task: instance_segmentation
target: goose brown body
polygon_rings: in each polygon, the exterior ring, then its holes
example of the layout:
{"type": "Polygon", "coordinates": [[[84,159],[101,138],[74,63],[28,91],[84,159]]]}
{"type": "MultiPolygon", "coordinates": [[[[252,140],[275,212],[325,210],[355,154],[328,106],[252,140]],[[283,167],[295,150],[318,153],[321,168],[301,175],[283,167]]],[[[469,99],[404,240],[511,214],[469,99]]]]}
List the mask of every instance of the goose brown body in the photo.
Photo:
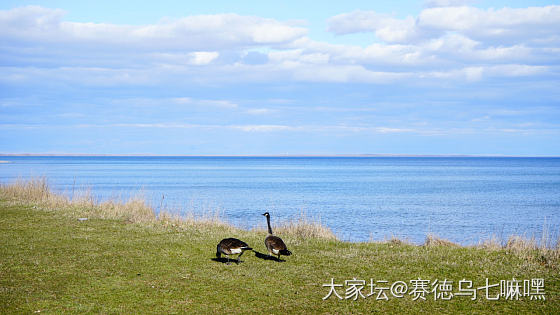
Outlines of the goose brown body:
{"type": "Polygon", "coordinates": [[[221,240],[217,246],[216,257],[220,259],[222,254],[226,255],[229,265],[229,255],[240,254],[237,258],[237,263],[241,262],[240,258],[244,251],[253,249],[246,243],[238,239],[234,238],[227,238],[222,240],[221,240]]]}
{"type": "Polygon", "coordinates": [[[267,212],[263,214],[267,218],[268,232],[269,235],[266,237],[264,242],[270,257],[273,254],[278,256],[279,260],[281,255],[289,256],[291,253],[287,248],[286,244],[284,242],[280,237],[273,235],[270,223],[270,214],[267,212]]]}
{"type": "Polygon", "coordinates": [[[268,251],[273,253],[277,255],[279,255],[280,251],[284,251],[287,250],[287,247],[281,238],[273,235],[270,235],[265,238],[265,246],[267,247],[268,251]]]}

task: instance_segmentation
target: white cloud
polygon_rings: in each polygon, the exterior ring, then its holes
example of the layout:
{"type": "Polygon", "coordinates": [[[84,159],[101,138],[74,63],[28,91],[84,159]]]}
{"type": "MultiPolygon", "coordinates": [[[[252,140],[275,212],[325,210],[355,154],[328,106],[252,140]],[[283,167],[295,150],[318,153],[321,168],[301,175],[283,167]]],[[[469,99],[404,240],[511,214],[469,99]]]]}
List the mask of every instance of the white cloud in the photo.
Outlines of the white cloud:
{"type": "MultiPolygon", "coordinates": [[[[224,125],[202,124],[174,123],[175,122],[163,122],[159,123],[124,123],[102,124],[82,124],[70,125],[66,127],[89,128],[106,128],[110,127],[127,128],[165,129],[195,129],[218,130],[237,130],[245,132],[264,132],[287,131],[292,131],[301,129],[301,127],[295,127],[283,125],[224,125]]],[[[9,127],[23,127],[28,125],[17,124],[13,124],[9,127]]],[[[45,126],[44,124],[39,126],[45,126]]],[[[30,126],[36,126],[34,125],[29,125],[30,126]]]]}
{"type": "Polygon", "coordinates": [[[230,101],[224,100],[201,100],[197,102],[200,105],[205,106],[209,106],[227,108],[237,108],[238,106],[237,104],[230,101]]]}
{"type": "Polygon", "coordinates": [[[251,109],[247,110],[247,113],[253,115],[264,115],[269,114],[274,112],[274,110],[265,108],[254,108],[256,109],[251,109]]]}
{"type": "Polygon", "coordinates": [[[482,67],[476,66],[478,67],[467,67],[463,69],[463,72],[465,76],[466,80],[472,82],[481,80],[484,72],[484,68],[482,67]]]}
{"type": "Polygon", "coordinates": [[[328,30],[336,34],[345,34],[361,32],[374,32],[377,37],[385,42],[392,43],[407,42],[421,36],[420,29],[416,28],[415,22],[414,18],[410,16],[404,19],[397,19],[385,14],[380,14],[373,11],[364,11],[358,10],[351,12],[338,15],[333,17],[328,20],[328,30]]]}
{"type": "Polygon", "coordinates": [[[296,41],[296,49],[270,52],[268,56],[271,62],[280,64],[309,63],[339,65],[369,65],[373,64],[382,65],[414,65],[422,62],[418,47],[403,45],[399,45],[373,44],[366,47],[343,45],[338,45],[318,42],[308,39],[303,39],[296,41]]]}
{"type": "MultiPolygon", "coordinates": [[[[193,100],[191,98],[187,97],[179,97],[175,98],[172,98],[171,101],[176,104],[181,104],[181,105],[185,104],[189,104],[193,103],[193,100]]],[[[155,100],[151,100],[150,98],[150,101],[157,101],[155,100]]]]}
{"type": "Polygon", "coordinates": [[[301,127],[297,127],[282,125],[220,125],[198,124],[193,124],[175,123],[166,122],[162,123],[122,123],[106,125],[99,125],[83,124],[78,126],[85,128],[98,127],[124,127],[139,128],[176,129],[196,129],[219,130],[237,130],[245,132],[266,132],[289,131],[301,130],[301,127]]]}
{"type": "Polygon", "coordinates": [[[511,77],[520,77],[527,76],[542,75],[550,73],[550,67],[546,66],[515,64],[510,64],[506,65],[499,65],[488,67],[487,71],[493,76],[498,77],[504,77],[502,76],[511,77]]]}
{"type": "MultiPolygon", "coordinates": [[[[346,34],[360,32],[372,32],[381,40],[387,43],[410,43],[431,38],[436,38],[448,32],[457,32],[475,40],[494,40],[499,39],[505,42],[523,42],[550,39],[559,40],[557,29],[560,29],[560,6],[551,5],[543,7],[533,7],[514,9],[510,8],[494,9],[482,9],[466,6],[448,6],[428,8],[421,11],[417,18],[410,17],[399,19],[372,11],[356,11],[335,16],[328,20],[329,25],[328,30],[336,34],[346,34]]],[[[451,0],[449,4],[456,2],[451,0]]]]}
{"type": "Polygon", "coordinates": [[[210,48],[244,47],[255,45],[275,45],[287,43],[305,35],[306,29],[271,19],[233,14],[223,14],[191,16],[175,20],[165,20],[156,24],[142,25],[137,26],[100,23],[88,23],[68,22],[63,20],[64,11],[44,8],[36,6],[28,6],[0,12],[0,36],[11,40],[49,43],[102,44],[111,44],[121,48],[150,50],[177,49],[204,50],[210,48]]]}
{"type": "Polygon", "coordinates": [[[216,99],[201,99],[188,97],[184,96],[185,97],[175,97],[167,98],[163,97],[157,98],[128,98],[114,99],[109,101],[111,104],[125,108],[133,107],[156,108],[185,108],[183,109],[192,108],[197,108],[202,110],[206,109],[212,112],[215,110],[233,110],[238,108],[238,104],[230,100],[216,99]]]}
{"type": "MultiPolygon", "coordinates": [[[[411,16],[401,19],[371,11],[357,11],[336,15],[329,20],[329,31],[342,35],[357,32],[373,32],[379,40],[366,46],[334,44],[305,37],[306,29],[284,22],[258,17],[227,14],[193,16],[146,25],[127,25],[67,22],[62,11],[33,6],[0,11],[0,41],[6,43],[0,50],[5,61],[0,82],[15,85],[34,83],[44,85],[120,86],[125,85],[157,86],[164,85],[221,84],[225,82],[317,82],[390,84],[396,82],[440,81],[450,79],[474,82],[487,78],[536,76],[541,74],[556,75],[549,66],[559,63],[560,37],[556,29],[560,29],[560,6],[514,9],[484,10],[471,7],[439,6],[425,9],[416,17],[411,16]]],[[[235,108],[238,104],[208,100],[197,105],[229,108],[235,108]]]]}
{"type": "Polygon", "coordinates": [[[233,109],[238,107],[238,104],[229,100],[222,100],[200,99],[196,99],[189,97],[176,97],[172,98],[139,98],[127,99],[119,100],[119,102],[127,104],[136,104],[152,106],[159,106],[169,104],[188,106],[215,107],[218,108],[226,108],[233,109]]]}
{"type": "Polygon", "coordinates": [[[396,128],[382,127],[379,127],[375,128],[375,130],[380,133],[405,133],[414,132],[418,132],[420,131],[408,128],[396,128]]]}
{"type": "Polygon", "coordinates": [[[463,80],[469,82],[475,82],[490,78],[497,78],[506,77],[510,78],[523,77],[527,77],[547,74],[551,72],[549,67],[545,66],[534,66],[514,64],[510,64],[506,65],[484,66],[469,66],[457,69],[446,71],[437,71],[427,72],[421,75],[421,77],[427,79],[431,78],[440,79],[446,79],[463,80]]]}
{"type": "Polygon", "coordinates": [[[10,35],[14,37],[27,36],[33,39],[39,39],[41,35],[46,34],[59,28],[61,20],[65,13],[63,10],[57,9],[50,9],[37,6],[28,6],[26,7],[21,7],[8,10],[0,10],[0,34],[3,36],[8,36],[10,35]],[[34,32],[30,30],[39,30],[42,32],[34,32]]]}
{"type": "MultiPolygon", "coordinates": [[[[328,51],[332,60],[343,64],[366,65],[369,72],[373,66],[382,72],[396,66],[405,68],[398,72],[411,74],[401,78],[451,78],[469,81],[478,81],[488,77],[510,77],[540,75],[548,71],[545,66],[559,62],[558,47],[560,43],[560,6],[534,7],[515,9],[508,8],[487,10],[465,6],[463,1],[431,1],[427,3],[431,8],[424,9],[418,16],[399,19],[372,11],[356,11],[335,16],[329,20],[329,30],[339,35],[360,32],[373,32],[382,43],[374,43],[366,47],[351,46],[339,47],[306,43],[307,50],[300,50],[298,55],[303,56],[310,52],[328,51]]],[[[296,43],[304,41],[300,39],[296,43]]]]}
{"type": "Polygon", "coordinates": [[[470,4],[474,2],[473,0],[426,0],[425,2],[425,6],[428,7],[445,7],[462,6],[470,4]]]}
{"type": "Polygon", "coordinates": [[[119,69],[95,67],[60,67],[54,68],[26,66],[28,67],[0,67],[0,71],[5,75],[0,76],[0,82],[7,84],[37,84],[49,86],[58,86],[70,83],[88,86],[97,86],[142,85],[150,85],[157,82],[149,72],[144,69],[123,68],[119,69]]]}
{"type": "Polygon", "coordinates": [[[265,132],[286,131],[292,131],[297,130],[302,128],[283,125],[239,125],[237,126],[229,126],[230,128],[240,130],[246,132],[265,132]]]}
{"type": "Polygon", "coordinates": [[[419,28],[436,30],[444,32],[459,32],[475,40],[499,40],[505,42],[529,42],[539,39],[551,37],[558,37],[558,29],[560,29],[560,6],[533,7],[514,9],[510,8],[494,9],[481,9],[473,7],[461,6],[463,7],[453,7],[431,8],[423,10],[418,17],[417,23],[419,28]]]}
{"type": "Polygon", "coordinates": [[[299,64],[294,64],[293,68],[294,79],[299,81],[318,82],[360,82],[367,83],[388,84],[400,79],[410,76],[408,73],[374,71],[372,71],[367,69],[360,65],[334,65],[314,66],[310,67],[299,64]]]}
{"type": "Polygon", "coordinates": [[[106,123],[56,124],[44,124],[16,123],[0,124],[0,130],[45,130],[45,128],[70,130],[78,128],[89,129],[125,128],[142,129],[177,129],[209,131],[223,131],[227,132],[238,131],[246,133],[269,133],[302,132],[309,134],[336,134],[341,136],[345,135],[394,134],[412,134],[420,136],[445,136],[454,135],[477,134],[486,136],[492,134],[508,133],[539,134],[557,134],[560,126],[554,123],[542,123],[528,122],[513,124],[509,127],[475,127],[479,123],[488,121],[490,117],[486,116],[476,119],[469,120],[476,125],[468,125],[456,127],[444,128],[438,127],[428,128],[403,127],[366,125],[362,126],[340,125],[303,125],[299,126],[287,125],[255,124],[226,125],[210,124],[198,124],[167,122],[123,123],[106,123]]]}
{"type": "Polygon", "coordinates": [[[194,65],[206,65],[218,58],[219,54],[218,52],[194,52],[189,54],[190,59],[190,63],[194,65]]]}

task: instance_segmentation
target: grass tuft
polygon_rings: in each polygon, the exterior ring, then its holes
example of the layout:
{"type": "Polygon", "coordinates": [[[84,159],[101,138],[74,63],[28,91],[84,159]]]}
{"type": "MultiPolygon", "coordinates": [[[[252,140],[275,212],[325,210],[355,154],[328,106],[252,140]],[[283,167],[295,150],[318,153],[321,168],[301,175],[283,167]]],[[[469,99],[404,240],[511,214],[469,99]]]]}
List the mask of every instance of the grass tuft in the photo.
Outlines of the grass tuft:
{"type": "MultiPolygon", "coordinates": [[[[61,194],[54,193],[45,177],[39,177],[26,180],[18,179],[13,183],[0,185],[0,193],[3,198],[17,203],[22,201],[35,203],[36,205],[51,211],[57,211],[75,216],[86,216],[98,218],[122,220],[132,223],[148,223],[154,225],[184,229],[195,227],[207,229],[214,227],[220,227],[229,231],[238,230],[227,222],[219,211],[208,210],[201,214],[190,212],[182,216],[171,213],[164,209],[157,216],[153,207],[148,204],[141,196],[134,196],[126,201],[112,200],[100,202],[92,195],[90,188],[72,193],[72,197],[68,197],[61,194]]],[[[276,229],[281,234],[299,238],[311,238],[335,240],[336,236],[330,229],[321,224],[319,219],[310,218],[303,213],[299,217],[280,224],[276,229]]]]}
{"type": "Polygon", "coordinates": [[[482,240],[479,243],[476,247],[489,250],[499,250],[503,249],[503,245],[502,242],[498,236],[494,235],[493,234],[490,238],[482,240]]]}
{"type": "Polygon", "coordinates": [[[424,246],[429,247],[437,246],[454,247],[459,247],[461,246],[457,244],[445,239],[443,239],[433,234],[428,234],[425,241],[424,246]]]}
{"type": "Polygon", "coordinates": [[[284,222],[282,222],[277,226],[275,227],[275,231],[279,234],[292,236],[300,238],[315,238],[331,240],[335,240],[337,239],[335,235],[332,230],[322,224],[318,218],[312,218],[308,216],[302,212],[299,216],[284,222]]]}
{"type": "Polygon", "coordinates": [[[370,238],[369,243],[383,244],[387,244],[390,246],[404,246],[402,245],[410,246],[414,246],[414,244],[408,239],[402,239],[397,236],[393,234],[389,237],[385,237],[385,239],[381,241],[373,239],[371,235],[370,238]]]}

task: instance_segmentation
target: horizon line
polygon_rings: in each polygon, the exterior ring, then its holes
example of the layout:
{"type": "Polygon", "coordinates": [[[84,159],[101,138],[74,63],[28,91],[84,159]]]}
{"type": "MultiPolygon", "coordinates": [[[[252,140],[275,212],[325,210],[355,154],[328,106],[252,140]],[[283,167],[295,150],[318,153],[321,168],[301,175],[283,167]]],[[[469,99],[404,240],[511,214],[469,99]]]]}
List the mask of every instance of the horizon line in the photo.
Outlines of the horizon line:
{"type": "Polygon", "coordinates": [[[558,158],[560,155],[516,155],[494,154],[393,154],[389,153],[367,154],[150,154],[146,153],[136,154],[108,154],[86,153],[0,153],[0,156],[10,157],[9,156],[17,157],[32,156],[39,157],[43,156],[48,157],[511,157],[558,158]]]}

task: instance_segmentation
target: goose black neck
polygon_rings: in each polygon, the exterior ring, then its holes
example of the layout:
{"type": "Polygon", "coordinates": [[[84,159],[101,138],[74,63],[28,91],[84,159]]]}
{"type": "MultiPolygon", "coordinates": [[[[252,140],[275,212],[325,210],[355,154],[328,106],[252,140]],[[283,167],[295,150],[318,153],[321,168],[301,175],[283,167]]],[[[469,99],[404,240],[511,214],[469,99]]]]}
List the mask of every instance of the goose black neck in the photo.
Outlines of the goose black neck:
{"type": "Polygon", "coordinates": [[[268,232],[270,235],[274,234],[272,232],[270,221],[270,216],[266,216],[268,228],[268,232]]]}

